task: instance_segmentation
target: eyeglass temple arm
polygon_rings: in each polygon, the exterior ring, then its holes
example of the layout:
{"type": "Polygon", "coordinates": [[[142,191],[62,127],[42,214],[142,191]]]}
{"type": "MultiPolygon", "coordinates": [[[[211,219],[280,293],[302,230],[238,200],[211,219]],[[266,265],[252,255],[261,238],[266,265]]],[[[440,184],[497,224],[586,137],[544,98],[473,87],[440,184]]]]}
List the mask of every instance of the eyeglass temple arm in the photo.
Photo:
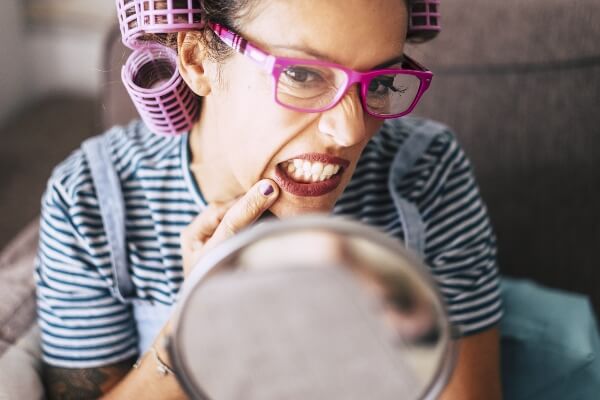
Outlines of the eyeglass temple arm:
{"type": "Polygon", "coordinates": [[[268,54],[250,43],[245,39],[221,25],[216,23],[208,23],[208,25],[219,38],[226,44],[234,50],[249,58],[267,70],[271,71],[275,62],[275,57],[268,54]]]}
{"type": "Polygon", "coordinates": [[[403,54],[404,61],[410,68],[421,71],[425,71],[428,72],[429,70],[421,64],[416,61],[407,55],[403,54]]]}
{"type": "MultiPolygon", "coordinates": [[[[249,58],[261,66],[268,71],[272,71],[276,58],[272,56],[250,43],[244,38],[221,25],[216,23],[208,23],[208,25],[213,31],[223,42],[236,51],[249,58]]],[[[404,53],[404,62],[411,68],[415,70],[429,72],[429,70],[419,63],[404,53]]]]}

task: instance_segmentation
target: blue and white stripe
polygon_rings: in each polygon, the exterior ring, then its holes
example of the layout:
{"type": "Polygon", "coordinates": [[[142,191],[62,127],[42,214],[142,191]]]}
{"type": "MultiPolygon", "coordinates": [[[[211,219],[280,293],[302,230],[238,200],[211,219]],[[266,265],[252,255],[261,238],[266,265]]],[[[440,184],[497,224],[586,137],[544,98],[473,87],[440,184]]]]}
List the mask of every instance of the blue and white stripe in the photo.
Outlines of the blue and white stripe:
{"type": "MultiPolygon", "coordinates": [[[[451,132],[442,125],[428,123],[428,127],[438,129],[436,138],[424,154],[396,188],[402,197],[416,205],[426,226],[425,262],[429,265],[446,301],[451,320],[465,336],[486,329],[498,322],[502,314],[496,258],[496,244],[485,206],[482,201],[468,160],[451,132]]],[[[386,124],[368,145],[360,159],[354,176],[334,209],[335,213],[346,215],[379,227],[394,236],[403,239],[403,229],[388,189],[388,170],[397,151],[412,130],[417,128],[426,121],[414,118],[405,118],[386,124]]]]}
{"type": "MultiPolygon", "coordinates": [[[[137,334],[131,307],[118,302],[112,293],[113,280],[107,239],[103,229],[96,196],[87,162],[81,150],[77,150],[55,169],[43,198],[39,249],[36,261],[36,278],[44,360],[51,365],[73,368],[89,368],[118,362],[137,355],[137,334]]],[[[466,335],[487,328],[499,321],[501,312],[494,236],[468,162],[453,136],[447,129],[441,129],[430,147],[397,188],[403,197],[417,205],[426,223],[426,259],[447,301],[452,320],[466,335]]],[[[183,280],[179,233],[205,206],[189,170],[189,153],[186,134],[179,137],[161,137],[153,135],[140,123],[134,123],[125,128],[115,128],[107,133],[111,144],[111,152],[121,181],[126,211],[127,251],[137,296],[167,305],[172,304],[183,280]]],[[[388,170],[398,147],[421,120],[404,118],[387,124],[365,149],[352,180],[333,210],[337,214],[348,215],[380,228],[402,240],[403,230],[387,187],[388,170]]]]}

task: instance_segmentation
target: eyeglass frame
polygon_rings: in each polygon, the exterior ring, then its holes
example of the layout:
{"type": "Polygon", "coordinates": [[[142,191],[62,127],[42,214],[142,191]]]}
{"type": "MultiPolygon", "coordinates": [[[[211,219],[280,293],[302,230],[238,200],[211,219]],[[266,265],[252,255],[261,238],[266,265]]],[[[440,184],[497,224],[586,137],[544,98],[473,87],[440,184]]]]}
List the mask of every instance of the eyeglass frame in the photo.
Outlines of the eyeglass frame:
{"type": "Polygon", "coordinates": [[[433,78],[434,74],[423,66],[405,54],[403,54],[402,64],[406,64],[415,69],[391,68],[376,69],[364,72],[357,71],[335,63],[314,59],[305,59],[275,56],[259,48],[240,35],[217,23],[207,22],[206,25],[229,47],[256,63],[273,76],[274,80],[274,99],[276,103],[286,108],[300,112],[311,113],[325,112],[335,107],[354,84],[360,84],[361,90],[361,103],[364,111],[374,117],[381,119],[389,119],[398,118],[411,113],[418,103],[424,93],[429,87],[433,78]],[[347,78],[344,90],[339,89],[334,99],[325,107],[310,109],[298,107],[281,102],[277,95],[277,89],[280,76],[285,69],[292,65],[312,65],[336,68],[346,73],[347,78]],[[386,73],[412,75],[418,78],[420,82],[419,88],[410,106],[404,111],[397,114],[383,115],[371,112],[367,103],[368,85],[371,81],[372,77],[386,73]]]}

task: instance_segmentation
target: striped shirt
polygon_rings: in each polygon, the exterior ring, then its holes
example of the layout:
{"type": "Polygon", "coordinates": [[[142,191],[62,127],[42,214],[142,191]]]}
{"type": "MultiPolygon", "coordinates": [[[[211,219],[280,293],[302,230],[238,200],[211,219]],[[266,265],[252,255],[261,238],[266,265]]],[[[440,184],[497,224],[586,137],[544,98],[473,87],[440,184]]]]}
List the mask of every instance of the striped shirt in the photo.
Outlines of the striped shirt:
{"type": "MultiPolygon", "coordinates": [[[[42,336],[43,359],[50,365],[71,368],[87,368],[112,364],[137,355],[137,333],[131,307],[118,301],[112,292],[113,280],[109,249],[88,164],[83,153],[79,148],[54,169],[42,201],[40,238],[35,275],[37,287],[38,315],[42,336]]],[[[498,322],[502,314],[496,258],[495,238],[468,161],[451,132],[442,125],[427,122],[436,132],[436,137],[408,174],[404,176],[397,189],[403,197],[417,206],[426,227],[425,261],[429,266],[447,303],[451,321],[466,335],[486,329],[498,322]]],[[[125,200],[127,254],[137,297],[169,305],[173,303],[183,281],[179,234],[203,208],[205,203],[189,169],[188,135],[165,137],[153,135],[142,123],[135,122],[126,127],[115,127],[106,133],[125,200]]],[[[397,238],[403,239],[403,228],[388,189],[388,172],[396,151],[410,133],[426,121],[416,118],[404,118],[386,122],[365,148],[352,179],[335,206],[334,213],[351,217],[380,228],[397,238]]]]}

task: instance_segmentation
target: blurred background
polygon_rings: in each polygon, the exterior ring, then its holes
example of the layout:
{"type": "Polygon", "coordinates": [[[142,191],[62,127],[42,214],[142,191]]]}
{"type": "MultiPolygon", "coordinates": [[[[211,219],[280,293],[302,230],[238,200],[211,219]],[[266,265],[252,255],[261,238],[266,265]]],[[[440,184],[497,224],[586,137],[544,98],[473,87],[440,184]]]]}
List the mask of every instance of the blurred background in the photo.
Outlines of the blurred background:
{"type": "Polygon", "coordinates": [[[0,249],[25,225],[38,214],[40,198],[52,168],[85,138],[100,132],[99,113],[101,106],[99,99],[102,85],[112,84],[103,80],[102,50],[108,33],[116,20],[114,1],[100,0],[3,0],[0,15],[0,139],[0,231],[0,249]]]}
{"type": "MultiPolygon", "coordinates": [[[[533,279],[538,283],[590,295],[597,312],[600,308],[600,262],[597,253],[600,243],[600,31],[600,0],[492,0],[478,3],[471,0],[441,0],[442,32],[433,42],[409,46],[406,52],[435,72],[434,83],[414,113],[447,123],[455,132],[471,160],[498,237],[500,266],[502,274],[533,279]]],[[[86,138],[99,133],[115,122],[124,123],[135,114],[120,82],[120,69],[126,58],[126,51],[120,43],[113,0],[3,0],[0,15],[0,139],[0,248],[38,214],[40,198],[52,169],[86,138]]]]}

